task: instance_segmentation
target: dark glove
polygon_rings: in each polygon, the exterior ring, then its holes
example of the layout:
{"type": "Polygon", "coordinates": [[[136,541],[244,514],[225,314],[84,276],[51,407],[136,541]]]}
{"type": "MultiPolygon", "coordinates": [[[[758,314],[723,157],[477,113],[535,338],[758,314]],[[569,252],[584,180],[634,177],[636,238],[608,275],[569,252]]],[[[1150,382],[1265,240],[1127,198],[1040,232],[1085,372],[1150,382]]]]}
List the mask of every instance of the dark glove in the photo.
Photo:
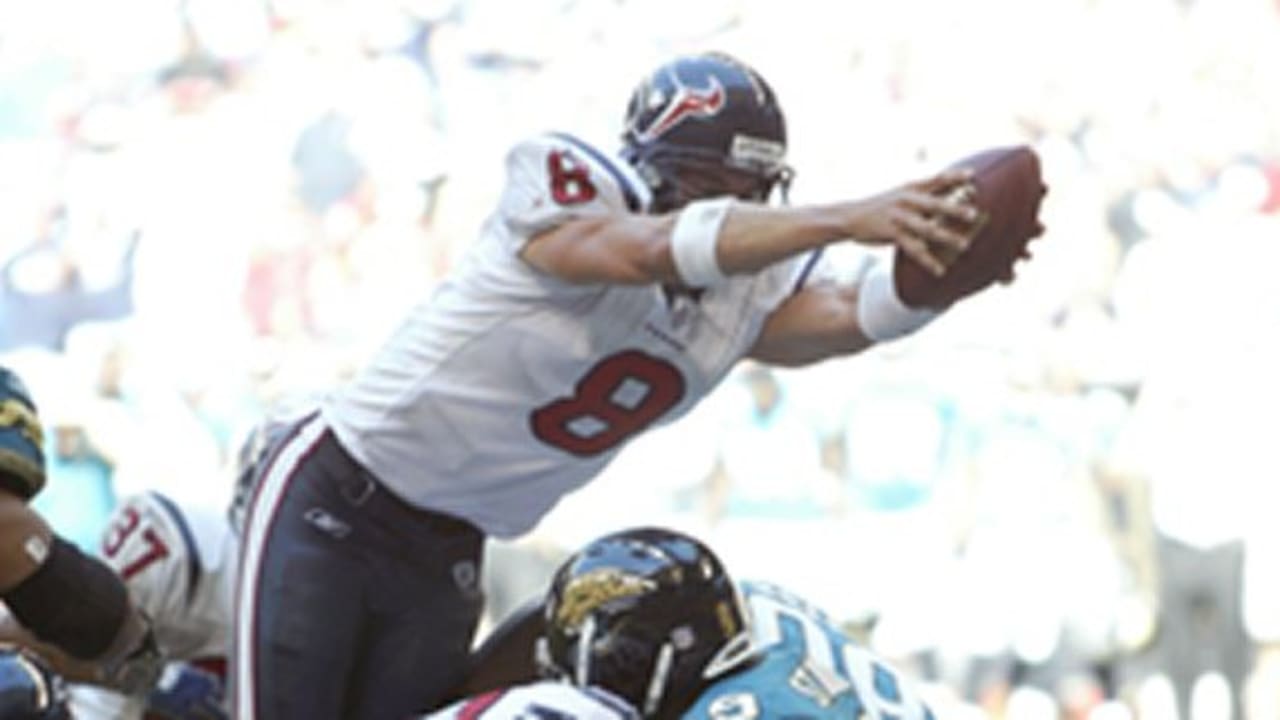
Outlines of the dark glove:
{"type": "Polygon", "coordinates": [[[143,720],[226,720],[228,715],[224,707],[224,688],[222,680],[214,674],[185,663],[175,663],[167,665],[158,684],[148,697],[143,720]]]}

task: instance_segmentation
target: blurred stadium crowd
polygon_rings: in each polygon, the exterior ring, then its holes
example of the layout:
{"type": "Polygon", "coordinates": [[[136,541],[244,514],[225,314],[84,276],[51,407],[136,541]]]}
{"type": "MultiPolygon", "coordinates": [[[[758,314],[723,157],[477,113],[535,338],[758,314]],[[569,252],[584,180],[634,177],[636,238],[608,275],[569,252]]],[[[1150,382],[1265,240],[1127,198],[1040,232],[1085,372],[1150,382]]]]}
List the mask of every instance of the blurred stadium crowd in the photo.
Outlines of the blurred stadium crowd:
{"type": "Polygon", "coordinates": [[[91,548],[117,499],[153,486],[185,502],[221,506],[230,498],[229,462],[245,429],[272,406],[316,397],[344,377],[384,336],[403,308],[430,289],[490,208],[510,141],[553,127],[606,141],[617,133],[626,95],[643,69],[676,52],[717,47],[744,57],[771,79],[789,116],[796,199],[821,200],[903,180],[991,144],[1031,142],[1046,162],[1048,233],[1017,284],[970,300],[917,336],[854,359],[793,373],[749,367],[691,416],[638,442],[596,483],[565,502],[527,541],[495,548],[488,573],[495,613],[534,593],[562,552],[625,522],[664,522],[707,538],[739,577],[763,577],[806,594],[925,680],[943,718],[1177,718],[1176,704],[1200,718],[1280,719],[1280,526],[1272,516],[1280,467],[1273,450],[1280,358],[1280,92],[1280,6],[1272,0],[979,0],[973,3],[728,0],[121,0],[0,3],[0,361],[26,376],[49,426],[51,486],[36,504],[62,533],[91,548]]]}

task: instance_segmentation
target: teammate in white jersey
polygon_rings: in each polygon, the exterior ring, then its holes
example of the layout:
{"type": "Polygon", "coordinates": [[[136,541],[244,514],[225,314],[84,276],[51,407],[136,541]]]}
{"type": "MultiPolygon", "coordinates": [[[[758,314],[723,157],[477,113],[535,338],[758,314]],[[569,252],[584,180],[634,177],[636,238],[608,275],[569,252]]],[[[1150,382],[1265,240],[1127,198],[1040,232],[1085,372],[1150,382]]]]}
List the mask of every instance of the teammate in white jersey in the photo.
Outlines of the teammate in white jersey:
{"type": "MultiPolygon", "coordinates": [[[[181,507],[160,493],[152,491],[127,499],[116,511],[103,538],[101,557],[124,581],[135,603],[151,617],[157,644],[165,659],[176,661],[160,680],[161,693],[153,701],[174,703],[165,691],[184,690],[188,703],[199,704],[209,717],[226,716],[221,706],[229,644],[238,543],[225,514],[201,508],[181,507]],[[193,692],[195,684],[203,686],[203,698],[193,692]]],[[[130,696],[79,684],[71,689],[74,717],[129,720],[142,718],[152,692],[130,696]]]]}
{"type": "Polygon", "coordinates": [[[437,706],[456,682],[480,612],[479,567],[484,536],[515,537],[532,527],[562,496],[592,479],[635,434],[688,412],[742,358],[799,366],[913,332],[934,315],[902,304],[893,286],[891,260],[875,265],[856,286],[839,286],[818,269],[822,247],[847,240],[900,247],[938,274],[968,239],[965,230],[979,215],[964,199],[942,197],[967,182],[966,173],[949,172],[863,200],[800,208],[770,207],[764,203],[789,181],[783,116],[770,87],[755,71],[723,55],[698,55],[666,63],[640,85],[629,104],[622,157],[615,157],[567,135],[546,135],[520,143],[507,155],[507,180],[500,201],[466,256],[428,301],[414,308],[372,362],[281,446],[265,473],[246,528],[236,626],[236,715],[241,718],[391,718],[437,706]]]}
{"type": "Polygon", "coordinates": [[[226,515],[201,507],[183,506],[154,490],[128,499],[118,506],[103,536],[100,552],[103,561],[123,580],[135,604],[151,618],[158,650],[169,662],[155,687],[129,696],[89,685],[73,685],[71,695],[74,717],[85,720],[130,720],[146,718],[227,718],[226,698],[227,664],[231,641],[232,610],[245,503],[267,452],[297,414],[270,415],[251,428],[240,445],[234,466],[235,478],[234,498],[226,515]]]}
{"type": "Polygon", "coordinates": [[[847,638],[820,610],[774,585],[750,582],[734,585],[710,550],[694,539],[665,529],[643,528],[616,533],[592,542],[569,558],[557,573],[540,611],[522,616],[542,637],[533,641],[524,633],[501,633],[495,641],[511,643],[503,652],[510,664],[505,668],[477,668],[476,686],[497,685],[432,716],[432,720],[515,720],[519,718],[645,718],[695,720],[855,720],[859,718],[934,719],[909,681],[882,659],[847,638]],[[558,680],[532,681],[540,673],[558,680]]]}

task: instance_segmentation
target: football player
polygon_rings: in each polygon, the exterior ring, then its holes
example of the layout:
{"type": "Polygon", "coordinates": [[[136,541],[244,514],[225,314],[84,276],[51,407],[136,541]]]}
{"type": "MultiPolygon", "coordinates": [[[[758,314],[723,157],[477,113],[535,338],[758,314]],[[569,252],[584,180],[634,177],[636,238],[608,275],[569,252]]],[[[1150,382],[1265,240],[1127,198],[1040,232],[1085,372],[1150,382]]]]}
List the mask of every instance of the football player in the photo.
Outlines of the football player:
{"type": "Polygon", "coordinates": [[[683,714],[684,720],[778,720],[801,717],[847,720],[851,718],[897,718],[901,720],[933,720],[934,715],[907,679],[881,658],[849,639],[824,613],[797,596],[768,583],[744,582],[740,587],[752,616],[753,645],[760,655],[754,664],[709,685],[683,714]]]}
{"type": "Polygon", "coordinates": [[[531,645],[530,636],[505,625],[486,645],[492,658],[495,643],[507,643],[502,652],[515,661],[502,668],[478,667],[472,681],[475,689],[490,685],[499,674],[503,683],[433,715],[433,720],[514,720],[519,717],[618,718],[683,718],[687,720],[780,720],[790,718],[845,720],[864,717],[930,720],[934,717],[907,680],[882,660],[844,636],[822,612],[775,586],[759,583],[733,584],[713,552],[692,537],[661,529],[642,528],[609,535],[586,546],[566,561],[555,577],[541,609],[518,616],[522,624],[539,628],[540,636],[531,645]],[[533,681],[539,674],[552,680],[533,681]]]}
{"type": "Polygon", "coordinates": [[[169,708],[168,717],[196,717],[195,712],[173,712],[178,690],[183,701],[206,709],[202,717],[226,717],[222,706],[237,561],[238,544],[226,515],[206,509],[180,506],[160,492],[150,491],[127,499],[117,508],[105,532],[100,550],[102,559],[123,579],[134,602],[151,616],[158,651],[171,663],[154,688],[128,695],[83,685],[71,686],[72,705],[76,718],[139,720],[150,704],[160,703],[169,708]]]}
{"type": "Polygon", "coordinates": [[[805,207],[769,206],[790,182],[783,114],[771,88],[756,71],[725,54],[703,54],[666,62],[642,83],[630,99],[621,156],[565,134],[547,134],[519,143],[507,154],[505,190],[474,244],[432,296],[414,309],[370,363],[327,401],[319,415],[297,426],[266,470],[245,531],[236,620],[236,715],[241,718],[395,717],[438,706],[459,677],[480,614],[479,569],[484,538],[521,536],[567,493],[589,481],[638,433],[687,413],[744,357],[785,365],[804,365],[912,333],[937,314],[905,305],[894,286],[892,258],[876,263],[854,284],[837,284],[823,268],[822,248],[847,241],[897,247],[937,275],[970,241],[980,214],[962,189],[970,174],[952,170],[864,199],[805,207]]]}
{"type": "Polygon", "coordinates": [[[129,690],[151,686],[160,669],[149,619],[132,604],[120,579],[99,561],[84,555],[72,544],[57,536],[27,504],[45,485],[43,430],[31,397],[21,380],[7,368],[0,367],[0,594],[11,618],[0,622],[0,636],[35,648],[45,657],[59,656],[78,666],[77,675],[91,681],[129,690]]]}
{"type": "Polygon", "coordinates": [[[236,485],[232,502],[226,515],[203,508],[182,506],[155,490],[128,499],[116,509],[102,540],[101,558],[123,579],[135,603],[152,619],[157,648],[169,662],[155,687],[131,696],[85,685],[71,686],[71,703],[75,717],[90,720],[133,720],[143,718],[226,718],[225,691],[240,531],[246,502],[264,457],[287,424],[273,415],[254,426],[239,447],[234,467],[236,485]]]}

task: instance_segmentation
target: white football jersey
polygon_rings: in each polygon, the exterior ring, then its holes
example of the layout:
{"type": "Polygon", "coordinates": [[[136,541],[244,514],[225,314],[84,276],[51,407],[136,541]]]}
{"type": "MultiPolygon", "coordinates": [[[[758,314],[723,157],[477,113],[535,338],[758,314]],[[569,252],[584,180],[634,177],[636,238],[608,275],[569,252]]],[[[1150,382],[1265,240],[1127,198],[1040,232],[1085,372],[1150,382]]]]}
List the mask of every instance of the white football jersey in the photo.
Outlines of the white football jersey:
{"type": "Polygon", "coordinates": [[[558,720],[639,720],[639,714],[625,701],[605,691],[595,688],[580,688],[563,682],[546,680],[489,692],[457,703],[437,712],[421,717],[431,720],[528,720],[532,718],[554,718],[558,720]]]}
{"type": "MultiPolygon", "coordinates": [[[[220,674],[228,653],[238,546],[225,515],[207,509],[181,507],[156,491],[129,498],[117,508],[104,534],[99,556],[123,579],[136,605],[150,616],[159,650],[168,658],[188,661],[220,674]]],[[[75,718],[141,718],[145,699],[133,698],[95,687],[73,685],[71,695],[75,718]]]]}
{"type": "Polygon", "coordinates": [[[631,167],[568,135],[546,135],[520,143],[507,155],[507,181],[498,208],[485,223],[480,238],[431,297],[415,307],[367,367],[327,402],[323,416],[345,448],[394,492],[412,504],[465,518],[491,535],[511,538],[528,530],[564,495],[597,475],[631,437],[650,426],[676,420],[708,393],[753,345],[767,316],[803,283],[819,252],[787,260],[754,275],[735,276],[695,298],[668,295],[661,286],[573,285],[536,270],[518,255],[531,237],[574,218],[644,211],[649,201],[648,190],[631,167]]]}

